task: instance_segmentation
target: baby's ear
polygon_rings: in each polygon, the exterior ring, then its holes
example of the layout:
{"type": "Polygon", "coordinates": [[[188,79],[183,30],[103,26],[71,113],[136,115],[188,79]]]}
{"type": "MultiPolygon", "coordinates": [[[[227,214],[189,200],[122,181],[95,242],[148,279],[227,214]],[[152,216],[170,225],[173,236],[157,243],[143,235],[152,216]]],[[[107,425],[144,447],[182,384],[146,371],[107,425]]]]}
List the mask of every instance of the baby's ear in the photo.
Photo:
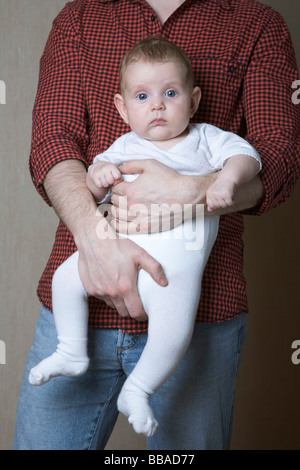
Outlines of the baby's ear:
{"type": "Polygon", "coordinates": [[[201,89],[197,86],[193,88],[193,89],[191,97],[191,116],[189,117],[193,117],[197,110],[198,109],[201,98],[201,89]]]}
{"type": "Polygon", "coordinates": [[[127,111],[124,99],[123,99],[122,95],[118,94],[116,94],[114,98],[114,103],[119,113],[127,125],[128,123],[129,125],[128,114],[127,116],[127,111]]]}

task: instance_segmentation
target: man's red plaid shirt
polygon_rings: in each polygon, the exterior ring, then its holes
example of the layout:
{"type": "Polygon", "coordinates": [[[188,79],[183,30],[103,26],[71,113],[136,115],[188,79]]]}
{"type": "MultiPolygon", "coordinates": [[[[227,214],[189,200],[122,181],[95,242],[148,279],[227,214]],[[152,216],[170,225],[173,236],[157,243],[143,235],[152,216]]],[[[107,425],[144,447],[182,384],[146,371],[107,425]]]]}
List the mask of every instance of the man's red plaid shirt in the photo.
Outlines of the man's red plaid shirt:
{"type": "MultiPolygon", "coordinates": [[[[35,187],[50,205],[43,188],[44,179],[50,167],[66,159],[79,159],[88,167],[96,155],[106,150],[116,138],[129,130],[118,115],[113,103],[113,96],[118,90],[118,67],[123,54],[139,40],[146,36],[160,35],[174,42],[186,52],[193,64],[197,84],[202,88],[202,101],[193,121],[209,123],[242,136],[254,146],[261,156],[263,167],[261,174],[266,194],[262,204],[248,213],[260,215],[283,202],[291,194],[299,173],[299,148],[300,106],[292,102],[293,84],[298,78],[293,48],[287,27],[280,15],[269,7],[255,1],[243,0],[187,0],[162,26],[154,12],[145,0],[76,0],[67,4],[55,20],[41,59],[39,85],[33,113],[33,128],[30,169],[35,187]]],[[[243,272],[243,216],[237,213],[221,218],[219,234],[204,273],[201,298],[197,320],[216,322],[234,317],[248,309],[243,272]]],[[[51,255],[38,286],[38,296],[43,305],[51,311],[51,280],[55,269],[76,249],[71,233],[60,223],[51,255]]],[[[129,332],[146,331],[146,323],[122,317],[104,303],[94,298],[90,298],[90,326],[105,328],[120,328],[129,332]]]]}

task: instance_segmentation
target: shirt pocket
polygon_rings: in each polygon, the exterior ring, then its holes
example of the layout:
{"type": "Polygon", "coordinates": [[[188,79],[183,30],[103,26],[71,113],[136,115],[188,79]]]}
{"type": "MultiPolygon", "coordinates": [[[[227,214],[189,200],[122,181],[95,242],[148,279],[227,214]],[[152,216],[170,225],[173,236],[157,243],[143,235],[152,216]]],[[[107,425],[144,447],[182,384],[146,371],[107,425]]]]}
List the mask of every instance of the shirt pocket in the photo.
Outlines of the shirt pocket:
{"type": "Polygon", "coordinates": [[[238,61],[224,58],[209,57],[197,56],[190,56],[195,76],[195,84],[201,88],[202,96],[198,112],[195,115],[193,121],[213,123],[212,124],[227,130],[234,128],[233,124],[242,108],[243,85],[246,72],[246,65],[238,61]]]}

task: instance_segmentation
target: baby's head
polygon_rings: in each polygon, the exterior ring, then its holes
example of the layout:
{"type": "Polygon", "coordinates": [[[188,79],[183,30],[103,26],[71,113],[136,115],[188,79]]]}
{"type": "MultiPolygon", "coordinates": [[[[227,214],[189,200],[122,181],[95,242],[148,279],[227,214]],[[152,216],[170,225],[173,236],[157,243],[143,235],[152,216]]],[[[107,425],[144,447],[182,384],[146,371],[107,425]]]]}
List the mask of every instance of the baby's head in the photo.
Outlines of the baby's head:
{"type": "Polygon", "coordinates": [[[132,64],[139,62],[154,64],[172,62],[178,64],[185,72],[185,82],[187,87],[193,88],[194,84],[194,75],[191,63],[189,59],[183,51],[173,43],[161,37],[149,37],[140,41],[131,48],[124,56],[121,62],[119,72],[119,81],[121,93],[124,93],[126,70],[132,64]]]}
{"type": "Polygon", "coordinates": [[[190,119],[197,110],[201,95],[199,87],[194,87],[194,76],[191,63],[183,51],[170,41],[157,37],[145,39],[139,42],[124,56],[120,66],[120,93],[115,96],[115,104],[124,121],[130,125],[132,130],[142,137],[155,141],[162,141],[176,137],[186,131],[190,119]]]}

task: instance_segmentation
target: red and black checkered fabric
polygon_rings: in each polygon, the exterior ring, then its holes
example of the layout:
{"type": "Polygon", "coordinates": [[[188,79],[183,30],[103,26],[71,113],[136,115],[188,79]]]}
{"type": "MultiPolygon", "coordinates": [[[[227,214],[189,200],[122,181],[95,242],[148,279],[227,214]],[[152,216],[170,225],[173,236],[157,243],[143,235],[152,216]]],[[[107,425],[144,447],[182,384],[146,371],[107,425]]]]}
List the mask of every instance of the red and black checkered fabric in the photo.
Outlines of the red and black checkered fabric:
{"type": "MultiPolygon", "coordinates": [[[[54,164],[66,159],[80,159],[88,167],[95,155],[107,149],[117,137],[129,130],[121,119],[113,104],[113,96],[118,90],[118,67],[123,54],[140,39],[150,35],[160,35],[173,41],[185,51],[192,61],[197,84],[202,88],[202,101],[193,121],[209,123],[238,134],[247,139],[257,150],[262,158],[263,168],[261,174],[266,193],[263,204],[248,213],[261,214],[280,204],[291,194],[299,173],[299,144],[300,106],[292,103],[292,84],[298,77],[293,48],[287,27],[280,15],[269,7],[252,0],[187,0],[162,26],[155,13],[144,0],[76,0],[67,4],[55,20],[41,59],[39,85],[33,113],[33,127],[30,169],[35,187],[49,204],[43,186],[45,175],[54,164]]],[[[219,234],[204,274],[201,298],[197,320],[215,322],[231,318],[248,309],[243,272],[243,218],[239,213],[221,218],[219,234]]],[[[54,271],[75,249],[73,238],[64,226],[60,223],[51,255],[38,287],[38,295],[43,305],[51,310],[51,281],[54,271]]],[[[101,301],[90,298],[90,326],[105,328],[120,328],[129,332],[145,331],[147,325],[129,318],[123,318],[101,301]]]]}

